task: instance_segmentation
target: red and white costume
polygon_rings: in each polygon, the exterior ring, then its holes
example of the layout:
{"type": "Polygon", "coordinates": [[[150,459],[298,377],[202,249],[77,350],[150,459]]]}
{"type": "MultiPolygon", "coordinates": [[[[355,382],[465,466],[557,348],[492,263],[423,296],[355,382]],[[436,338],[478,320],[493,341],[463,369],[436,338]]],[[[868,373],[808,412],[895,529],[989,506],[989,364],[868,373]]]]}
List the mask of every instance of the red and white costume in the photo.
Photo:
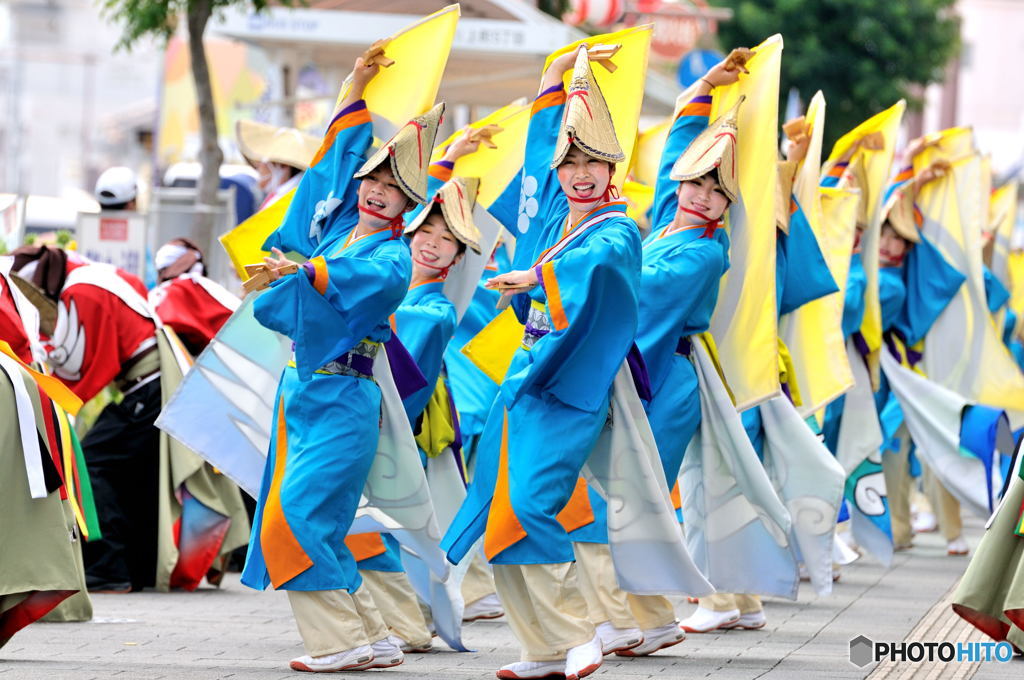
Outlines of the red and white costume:
{"type": "Polygon", "coordinates": [[[193,355],[197,355],[210,341],[240,304],[240,299],[221,285],[198,273],[186,273],[164,282],[149,293],[149,303],[163,323],[173,329],[193,355]]]}

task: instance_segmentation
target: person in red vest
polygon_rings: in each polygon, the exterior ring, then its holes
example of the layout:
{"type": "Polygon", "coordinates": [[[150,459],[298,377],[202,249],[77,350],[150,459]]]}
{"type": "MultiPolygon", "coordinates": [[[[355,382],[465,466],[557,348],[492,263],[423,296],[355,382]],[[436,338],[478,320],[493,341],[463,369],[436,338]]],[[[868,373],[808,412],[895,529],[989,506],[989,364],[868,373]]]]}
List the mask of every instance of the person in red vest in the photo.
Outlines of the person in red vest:
{"type": "Polygon", "coordinates": [[[206,271],[202,252],[196,244],[187,238],[176,238],[159,248],[153,259],[158,272],[159,285],[148,293],[149,302],[163,323],[172,328],[193,356],[197,356],[206,346],[240,304],[239,298],[219,284],[205,276],[206,271]]]}

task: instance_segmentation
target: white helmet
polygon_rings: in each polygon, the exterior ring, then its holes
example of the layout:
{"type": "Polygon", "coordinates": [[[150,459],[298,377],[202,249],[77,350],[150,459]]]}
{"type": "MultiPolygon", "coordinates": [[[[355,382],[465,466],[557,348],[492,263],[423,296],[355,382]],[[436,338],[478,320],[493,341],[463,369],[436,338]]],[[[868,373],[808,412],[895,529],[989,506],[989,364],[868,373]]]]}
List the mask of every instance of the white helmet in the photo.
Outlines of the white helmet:
{"type": "Polygon", "coordinates": [[[119,206],[135,199],[137,194],[137,181],[135,173],[130,168],[123,166],[117,166],[108,169],[101,174],[97,181],[94,192],[96,200],[103,206],[119,206]]]}

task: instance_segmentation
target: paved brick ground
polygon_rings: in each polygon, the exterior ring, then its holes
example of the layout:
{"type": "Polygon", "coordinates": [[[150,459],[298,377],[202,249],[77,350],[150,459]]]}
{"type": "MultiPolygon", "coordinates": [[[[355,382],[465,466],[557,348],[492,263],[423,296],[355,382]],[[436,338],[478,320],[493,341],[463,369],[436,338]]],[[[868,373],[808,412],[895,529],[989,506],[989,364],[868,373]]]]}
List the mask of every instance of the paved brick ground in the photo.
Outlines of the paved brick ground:
{"type": "MultiPolygon", "coordinates": [[[[235,575],[220,590],[202,589],[194,593],[103,595],[94,597],[95,621],[81,624],[36,624],[19,633],[0,653],[0,680],[27,678],[90,680],[94,678],[159,679],[297,679],[287,668],[288,659],[303,653],[284,593],[257,593],[240,585],[235,575]]],[[[862,633],[876,640],[902,640],[913,631],[948,630],[932,623],[952,615],[946,606],[935,607],[949,592],[966,566],[966,559],[947,557],[940,537],[932,535],[917,538],[917,547],[897,556],[890,570],[864,559],[846,568],[832,595],[823,599],[805,591],[796,602],[770,600],[766,606],[768,625],[762,631],[740,631],[690,636],[684,643],[652,657],[640,659],[609,659],[594,678],[721,678],[725,680],[818,680],[824,678],[864,678],[873,668],[859,669],[848,662],[848,641],[862,633]]],[[[476,652],[460,654],[444,651],[408,656],[404,666],[372,673],[395,680],[427,678],[493,678],[494,669],[518,657],[515,640],[501,619],[469,625],[464,638],[476,652]]],[[[1024,677],[1024,660],[1006,664],[988,663],[981,666],[949,668],[959,677],[992,680],[1024,677]]],[[[901,664],[899,677],[926,676],[935,671],[901,664]]],[[[967,537],[973,547],[981,531],[979,522],[969,524],[967,537]]],[[[693,608],[681,600],[676,607],[682,618],[693,608]]]]}

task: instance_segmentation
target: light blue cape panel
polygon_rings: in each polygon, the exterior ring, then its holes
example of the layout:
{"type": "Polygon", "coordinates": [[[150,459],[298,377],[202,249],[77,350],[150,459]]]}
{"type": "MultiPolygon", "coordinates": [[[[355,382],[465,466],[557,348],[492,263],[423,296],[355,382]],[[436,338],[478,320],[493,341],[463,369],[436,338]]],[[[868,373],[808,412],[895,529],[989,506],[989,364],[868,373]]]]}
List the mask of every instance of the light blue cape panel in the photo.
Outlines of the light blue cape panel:
{"type": "Polygon", "coordinates": [[[881,309],[882,325],[884,331],[893,329],[902,315],[906,297],[906,288],[903,278],[903,272],[902,267],[881,267],[879,271],[879,296],[881,309]]]}

